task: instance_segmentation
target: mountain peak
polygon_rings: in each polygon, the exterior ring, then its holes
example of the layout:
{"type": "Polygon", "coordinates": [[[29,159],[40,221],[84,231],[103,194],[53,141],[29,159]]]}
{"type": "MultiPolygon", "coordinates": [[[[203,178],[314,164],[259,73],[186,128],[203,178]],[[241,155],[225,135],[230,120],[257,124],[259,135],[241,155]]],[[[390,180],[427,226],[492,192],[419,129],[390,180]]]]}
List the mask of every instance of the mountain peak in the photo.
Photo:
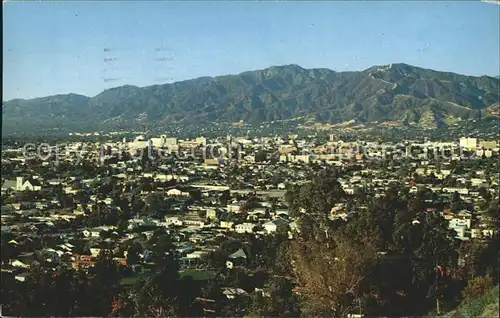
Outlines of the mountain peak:
{"type": "Polygon", "coordinates": [[[392,70],[392,71],[396,70],[398,71],[403,70],[408,71],[417,69],[419,68],[405,63],[392,63],[390,64],[380,65],[376,65],[369,68],[365,70],[365,72],[382,71],[388,71],[392,70]]]}
{"type": "Polygon", "coordinates": [[[288,70],[299,71],[303,71],[307,70],[305,69],[300,66],[296,64],[288,64],[284,65],[279,65],[271,66],[263,70],[275,70],[284,71],[288,70]]]}
{"type": "Polygon", "coordinates": [[[474,114],[475,110],[485,110],[499,101],[495,93],[499,88],[499,81],[493,77],[483,78],[436,71],[412,66],[404,63],[394,63],[386,65],[375,66],[361,72],[341,72],[335,74],[329,69],[306,69],[296,64],[289,64],[227,76],[194,79],[181,82],[144,87],[128,85],[109,89],[87,100],[76,95],[66,95],[21,101],[15,100],[4,103],[3,112],[5,122],[15,129],[23,128],[50,127],[63,123],[69,127],[109,127],[111,119],[120,118],[115,124],[121,127],[135,127],[140,117],[143,123],[152,125],[183,121],[204,122],[217,120],[227,122],[242,120],[249,123],[258,123],[313,116],[315,121],[335,123],[358,119],[368,122],[403,121],[426,126],[429,119],[441,122],[458,118],[466,119],[474,114]],[[206,85],[216,80],[217,85],[206,85]]]}
{"type": "Polygon", "coordinates": [[[284,67],[294,69],[301,70],[305,70],[305,69],[297,64],[287,64],[289,65],[284,65],[284,67]]]}

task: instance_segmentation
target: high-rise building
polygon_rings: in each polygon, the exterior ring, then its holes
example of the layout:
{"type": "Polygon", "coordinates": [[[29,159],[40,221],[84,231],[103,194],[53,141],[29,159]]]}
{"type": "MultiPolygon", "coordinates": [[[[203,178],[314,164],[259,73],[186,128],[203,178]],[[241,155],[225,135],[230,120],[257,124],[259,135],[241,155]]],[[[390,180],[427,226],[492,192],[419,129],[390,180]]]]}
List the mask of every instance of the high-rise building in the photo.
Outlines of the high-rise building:
{"type": "Polygon", "coordinates": [[[497,141],[493,141],[483,140],[481,141],[479,141],[479,148],[485,149],[489,149],[489,150],[497,148],[497,141]]]}
{"type": "Polygon", "coordinates": [[[167,138],[165,138],[165,146],[172,146],[177,145],[177,138],[171,137],[167,138]]]}
{"type": "Polygon", "coordinates": [[[203,137],[197,137],[195,140],[197,144],[202,144],[204,147],[207,143],[207,138],[203,137]]]}
{"type": "Polygon", "coordinates": [[[460,137],[459,143],[460,147],[465,149],[468,150],[475,150],[477,147],[477,140],[476,138],[462,137],[461,139],[460,137]]]}

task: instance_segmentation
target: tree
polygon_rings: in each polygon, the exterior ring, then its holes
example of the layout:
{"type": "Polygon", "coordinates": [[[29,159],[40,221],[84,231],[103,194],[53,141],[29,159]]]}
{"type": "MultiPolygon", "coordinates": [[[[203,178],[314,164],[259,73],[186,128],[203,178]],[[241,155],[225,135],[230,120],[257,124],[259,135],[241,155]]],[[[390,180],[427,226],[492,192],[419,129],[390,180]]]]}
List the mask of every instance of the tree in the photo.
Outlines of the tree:
{"type": "Polygon", "coordinates": [[[120,219],[117,224],[117,231],[121,233],[123,233],[128,227],[128,221],[123,219],[120,219]]]}
{"type": "Polygon", "coordinates": [[[420,224],[416,224],[411,227],[407,235],[411,235],[414,244],[412,249],[408,251],[410,254],[412,276],[411,281],[412,286],[408,285],[408,290],[412,290],[411,294],[414,299],[425,304],[425,299],[436,299],[438,303],[442,299],[447,299],[449,295],[447,293],[454,292],[443,284],[437,285],[439,277],[436,273],[437,268],[455,269],[457,265],[458,256],[456,251],[458,247],[458,242],[455,238],[455,234],[453,230],[448,228],[448,223],[442,216],[437,213],[427,213],[419,219],[420,224]],[[431,285],[435,287],[430,289],[431,285]]]}
{"type": "Polygon", "coordinates": [[[462,208],[463,208],[462,200],[459,195],[458,192],[454,192],[452,197],[450,207],[452,211],[457,212],[462,208]]]}
{"type": "Polygon", "coordinates": [[[206,217],[207,212],[204,210],[200,210],[199,212],[198,210],[198,215],[199,217],[205,219],[203,218],[207,218],[206,217]]]}
{"type": "Polygon", "coordinates": [[[72,288],[77,296],[74,305],[74,309],[70,316],[106,316],[113,311],[113,301],[120,292],[120,267],[113,258],[113,253],[109,250],[102,250],[98,257],[98,261],[93,267],[89,268],[87,274],[83,271],[79,271],[72,284],[72,288]]]}
{"type": "Polygon", "coordinates": [[[200,201],[202,199],[202,195],[201,191],[197,190],[193,190],[189,192],[190,198],[194,200],[195,201],[200,201]]]}
{"type": "Polygon", "coordinates": [[[240,210],[241,213],[245,213],[248,212],[254,208],[258,206],[258,200],[256,196],[255,195],[251,195],[244,203],[241,207],[240,210]]]}
{"type": "Polygon", "coordinates": [[[469,281],[467,286],[462,293],[464,300],[469,301],[479,297],[483,295],[487,292],[494,286],[492,278],[489,276],[479,276],[469,281]]]}
{"type": "Polygon", "coordinates": [[[138,242],[134,242],[129,248],[127,252],[127,264],[131,265],[136,264],[139,262],[140,258],[139,259],[139,254],[143,251],[142,247],[138,242]]]}
{"type": "Polygon", "coordinates": [[[335,203],[341,202],[346,199],[346,195],[337,179],[337,171],[332,169],[328,169],[314,175],[311,182],[295,188],[286,194],[286,199],[289,204],[289,208],[292,216],[298,216],[303,210],[306,213],[300,217],[299,223],[300,231],[303,232],[303,236],[312,235],[317,235],[319,230],[326,240],[326,248],[329,244],[329,237],[332,233],[329,224],[329,219],[331,211],[335,203]],[[317,226],[310,227],[314,222],[317,226]]]}
{"type": "Polygon", "coordinates": [[[258,162],[263,162],[267,160],[267,153],[265,151],[262,150],[258,151],[255,155],[255,161],[258,162]]]}
{"type": "Polygon", "coordinates": [[[499,207],[499,201],[500,200],[496,199],[491,201],[490,202],[489,206],[485,214],[488,217],[490,226],[492,226],[496,232],[498,232],[500,224],[499,223],[500,212],[499,207]]]}
{"type": "Polygon", "coordinates": [[[479,196],[483,198],[484,200],[489,201],[491,200],[491,195],[489,191],[484,187],[479,187],[478,190],[479,196]]]}
{"type": "MultiPolygon", "coordinates": [[[[131,292],[130,296],[129,296],[133,303],[134,313],[135,311],[134,317],[167,317],[176,316],[176,310],[175,299],[170,298],[165,296],[159,282],[161,274],[148,278],[138,284],[131,292]]],[[[176,287],[169,284],[170,288],[174,289],[176,287]]],[[[166,285],[168,282],[165,282],[166,285]]]]}
{"type": "Polygon", "coordinates": [[[326,170],[320,172],[313,178],[311,182],[291,191],[291,193],[287,195],[292,214],[297,215],[301,209],[307,210],[307,213],[323,218],[328,216],[334,204],[339,202],[346,196],[340,184],[337,180],[337,172],[334,170],[326,170]]]}
{"type": "Polygon", "coordinates": [[[231,197],[230,192],[229,190],[224,190],[219,198],[220,204],[224,206],[228,204],[231,197]]]}
{"type": "Polygon", "coordinates": [[[254,294],[249,310],[249,316],[262,317],[298,317],[300,314],[300,309],[299,302],[296,295],[293,292],[293,283],[288,279],[277,276],[273,276],[263,293],[258,292],[254,294]]]}
{"type": "Polygon", "coordinates": [[[467,281],[479,276],[486,274],[486,269],[484,259],[485,253],[487,249],[487,244],[481,241],[477,240],[472,240],[470,241],[462,242],[462,243],[459,249],[459,256],[461,260],[461,263],[459,267],[461,279],[467,281]]]}
{"type": "Polygon", "coordinates": [[[366,279],[370,272],[370,268],[375,260],[376,254],[374,247],[368,242],[358,242],[348,237],[337,236],[332,240],[333,246],[327,248],[323,241],[306,241],[300,238],[292,243],[291,260],[294,265],[294,272],[297,282],[294,291],[298,294],[302,307],[302,311],[309,315],[330,316],[344,316],[351,312],[356,305],[354,301],[366,291],[366,279]]]}
{"type": "Polygon", "coordinates": [[[170,260],[171,257],[173,257],[174,250],[174,246],[170,236],[168,234],[164,234],[159,236],[157,240],[154,244],[152,248],[153,255],[153,259],[158,266],[162,267],[166,259],[170,260]]]}
{"type": "Polygon", "coordinates": [[[275,259],[273,263],[273,272],[280,275],[289,275],[293,270],[292,266],[289,260],[290,260],[290,246],[289,242],[282,242],[278,247],[276,253],[275,259]]]}
{"type": "Polygon", "coordinates": [[[152,155],[150,147],[146,147],[141,150],[141,156],[140,163],[143,168],[146,167],[148,167],[151,163],[151,155],[152,155]]]}
{"type": "Polygon", "coordinates": [[[177,316],[179,308],[179,303],[186,303],[179,301],[183,298],[180,282],[178,263],[174,256],[173,249],[173,245],[168,235],[160,235],[154,246],[153,251],[158,269],[157,273],[138,283],[131,291],[129,297],[132,301],[135,314],[134,317],[144,317],[148,316],[157,317],[166,317],[177,316]]]}

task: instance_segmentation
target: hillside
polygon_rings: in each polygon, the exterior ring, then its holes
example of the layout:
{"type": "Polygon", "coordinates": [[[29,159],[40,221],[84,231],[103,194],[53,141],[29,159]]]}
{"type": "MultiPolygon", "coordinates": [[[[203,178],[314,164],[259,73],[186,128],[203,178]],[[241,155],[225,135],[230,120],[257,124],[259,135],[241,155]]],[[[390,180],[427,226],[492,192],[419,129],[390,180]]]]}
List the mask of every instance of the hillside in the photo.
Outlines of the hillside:
{"type": "Polygon", "coordinates": [[[498,285],[490,291],[484,295],[480,297],[469,302],[464,303],[460,305],[457,309],[444,315],[442,316],[451,318],[454,317],[460,318],[463,317],[499,317],[499,287],[498,285]]]}
{"type": "Polygon", "coordinates": [[[498,116],[498,103],[499,79],[486,76],[474,77],[430,70],[403,64],[392,64],[383,66],[375,66],[360,72],[337,72],[327,69],[305,69],[296,65],[275,66],[261,70],[244,72],[239,74],[215,77],[205,77],[169,84],[140,87],[127,85],[107,90],[93,97],[89,97],[72,94],[52,96],[27,100],[12,100],[3,103],[4,130],[37,130],[53,128],[96,128],[135,127],[139,125],[163,125],[172,122],[190,122],[213,121],[234,122],[240,120],[250,123],[290,119],[300,117],[319,122],[337,123],[354,119],[364,122],[398,121],[403,124],[430,128],[448,125],[462,119],[480,116],[498,116]]]}

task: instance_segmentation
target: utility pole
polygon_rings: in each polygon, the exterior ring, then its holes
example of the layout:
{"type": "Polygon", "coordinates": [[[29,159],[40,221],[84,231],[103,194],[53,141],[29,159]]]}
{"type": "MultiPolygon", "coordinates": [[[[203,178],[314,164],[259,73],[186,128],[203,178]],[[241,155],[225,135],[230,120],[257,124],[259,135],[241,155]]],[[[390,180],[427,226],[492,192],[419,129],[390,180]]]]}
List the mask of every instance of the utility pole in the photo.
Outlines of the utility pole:
{"type": "Polygon", "coordinates": [[[363,314],[362,311],[362,306],[361,299],[358,295],[358,299],[359,303],[358,302],[359,306],[359,314],[362,315],[363,314]]]}
{"type": "Polygon", "coordinates": [[[436,298],[436,314],[439,315],[440,315],[440,309],[439,294],[439,290],[438,286],[439,282],[439,268],[437,262],[436,263],[436,268],[435,266],[436,276],[436,282],[435,286],[436,298]]]}

